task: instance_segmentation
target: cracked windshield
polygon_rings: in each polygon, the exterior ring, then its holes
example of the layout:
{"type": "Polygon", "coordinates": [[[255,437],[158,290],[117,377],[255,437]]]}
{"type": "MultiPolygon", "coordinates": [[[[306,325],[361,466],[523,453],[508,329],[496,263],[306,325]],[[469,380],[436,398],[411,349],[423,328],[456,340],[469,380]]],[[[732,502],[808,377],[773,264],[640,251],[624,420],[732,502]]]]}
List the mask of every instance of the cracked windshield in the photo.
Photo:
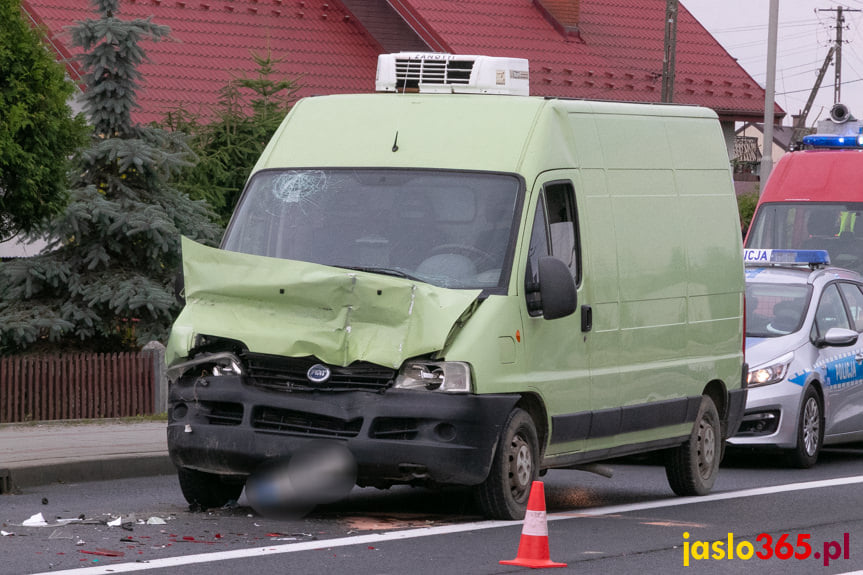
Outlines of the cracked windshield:
{"type": "Polygon", "coordinates": [[[406,170],[328,170],[277,170],[260,172],[251,181],[225,237],[223,249],[256,255],[303,261],[419,280],[441,287],[471,289],[505,287],[511,241],[519,193],[519,180],[513,176],[497,174],[406,170]]]}

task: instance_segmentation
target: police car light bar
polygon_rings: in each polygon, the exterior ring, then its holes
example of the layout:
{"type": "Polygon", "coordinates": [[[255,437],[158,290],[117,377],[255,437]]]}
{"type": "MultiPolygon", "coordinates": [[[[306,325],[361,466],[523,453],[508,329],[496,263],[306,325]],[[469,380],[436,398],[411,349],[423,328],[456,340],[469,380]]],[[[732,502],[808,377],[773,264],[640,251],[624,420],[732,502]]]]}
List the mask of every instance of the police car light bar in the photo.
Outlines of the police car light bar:
{"type": "Polygon", "coordinates": [[[803,140],[803,144],[815,147],[826,148],[842,148],[863,149],[863,134],[852,135],[815,134],[804,136],[803,140]]]}
{"type": "Polygon", "coordinates": [[[829,254],[826,250],[805,250],[783,249],[744,249],[743,259],[745,265],[806,265],[814,268],[823,265],[829,265],[830,261],[829,254]]]}

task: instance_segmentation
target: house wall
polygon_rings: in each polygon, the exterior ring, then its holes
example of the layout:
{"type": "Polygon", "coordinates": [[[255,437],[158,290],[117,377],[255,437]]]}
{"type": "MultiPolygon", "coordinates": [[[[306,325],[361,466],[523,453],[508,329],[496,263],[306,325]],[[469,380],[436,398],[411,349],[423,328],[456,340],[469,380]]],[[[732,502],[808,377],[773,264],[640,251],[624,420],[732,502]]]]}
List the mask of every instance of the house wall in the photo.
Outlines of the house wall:
{"type": "MultiPolygon", "coordinates": [[[[764,134],[761,130],[751,125],[749,125],[739,133],[739,135],[757,138],[759,148],[763,151],[764,150],[763,143],[764,145],[763,138],[764,134]]],[[[774,164],[787,152],[783,148],[774,142],[772,148],[772,157],[774,164]]]]}
{"type": "Polygon", "coordinates": [[[735,131],[735,123],[732,121],[721,121],[720,123],[729,159],[733,159],[734,153],[734,145],[736,136],[735,131]]]}

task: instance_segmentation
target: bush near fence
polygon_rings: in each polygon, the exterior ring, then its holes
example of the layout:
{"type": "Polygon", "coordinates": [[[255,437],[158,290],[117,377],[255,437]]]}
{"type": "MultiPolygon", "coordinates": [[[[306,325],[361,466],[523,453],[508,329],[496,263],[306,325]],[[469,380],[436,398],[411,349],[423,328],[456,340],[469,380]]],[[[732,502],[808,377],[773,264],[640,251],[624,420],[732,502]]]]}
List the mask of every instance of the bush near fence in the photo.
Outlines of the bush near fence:
{"type": "Polygon", "coordinates": [[[63,355],[37,355],[0,357],[0,423],[70,419],[125,417],[154,413],[154,386],[158,385],[152,354],[144,352],[127,353],[83,353],[63,355]]]}

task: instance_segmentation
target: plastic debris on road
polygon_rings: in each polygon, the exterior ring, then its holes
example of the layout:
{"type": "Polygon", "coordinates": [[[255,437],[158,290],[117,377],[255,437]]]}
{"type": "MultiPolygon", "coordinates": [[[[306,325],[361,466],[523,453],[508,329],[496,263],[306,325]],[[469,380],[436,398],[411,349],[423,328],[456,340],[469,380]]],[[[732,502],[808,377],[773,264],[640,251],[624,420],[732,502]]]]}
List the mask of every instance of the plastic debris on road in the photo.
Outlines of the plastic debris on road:
{"type": "Polygon", "coordinates": [[[126,554],[124,552],[106,549],[96,549],[92,550],[79,550],[80,553],[108,557],[122,557],[126,554]]]}
{"type": "Polygon", "coordinates": [[[49,539],[69,539],[69,540],[73,539],[73,535],[66,529],[58,528],[53,531],[49,537],[49,539]]]}
{"type": "Polygon", "coordinates": [[[147,519],[146,524],[151,525],[165,525],[166,521],[163,519],[159,517],[154,516],[147,519]]]}
{"type": "Polygon", "coordinates": [[[33,527],[42,527],[48,525],[44,518],[42,512],[33,515],[22,523],[22,526],[33,527]]]}

